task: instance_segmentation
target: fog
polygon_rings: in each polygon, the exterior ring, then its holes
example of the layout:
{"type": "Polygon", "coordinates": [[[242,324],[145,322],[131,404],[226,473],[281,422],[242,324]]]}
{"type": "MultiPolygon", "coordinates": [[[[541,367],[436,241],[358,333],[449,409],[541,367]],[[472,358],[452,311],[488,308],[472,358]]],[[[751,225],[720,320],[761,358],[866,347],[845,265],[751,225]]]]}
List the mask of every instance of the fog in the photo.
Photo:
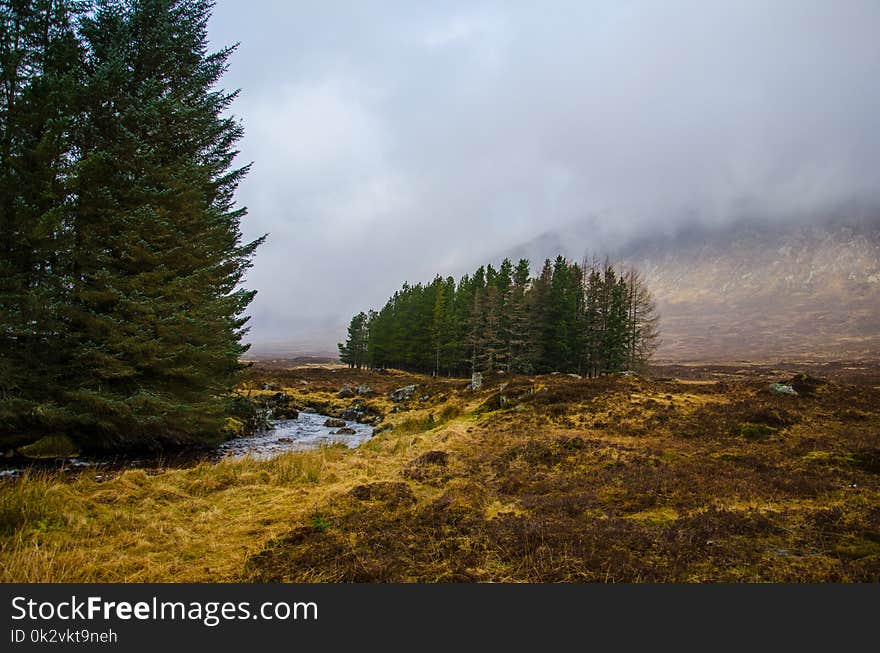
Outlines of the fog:
{"type": "Polygon", "coordinates": [[[353,312],[379,306],[404,281],[429,281],[435,273],[455,275],[556,228],[583,234],[583,248],[597,251],[656,233],[670,233],[689,222],[718,226],[743,217],[771,220],[809,219],[847,203],[877,203],[880,197],[880,4],[875,0],[739,2],[530,2],[356,3],[219,0],[209,29],[214,47],[240,42],[223,85],[242,89],[233,111],[246,127],[240,163],[255,162],[237,197],[250,211],[242,224],[247,238],[269,233],[246,283],[259,292],[251,308],[251,339],[257,351],[280,347],[301,353],[333,350],[353,312]]]}

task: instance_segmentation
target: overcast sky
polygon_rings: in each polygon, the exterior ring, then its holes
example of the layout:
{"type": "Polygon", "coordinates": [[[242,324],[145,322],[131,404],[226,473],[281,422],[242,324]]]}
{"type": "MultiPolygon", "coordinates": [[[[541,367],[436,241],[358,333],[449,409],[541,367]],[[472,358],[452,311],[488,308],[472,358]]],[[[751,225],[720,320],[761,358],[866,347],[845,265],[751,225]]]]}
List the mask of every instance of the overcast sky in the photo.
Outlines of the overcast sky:
{"type": "Polygon", "coordinates": [[[331,348],[353,312],[379,306],[404,280],[428,282],[435,272],[457,275],[548,230],[591,219],[589,249],[599,249],[692,220],[713,224],[745,216],[776,220],[817,213],[842,202],[880,200],[880,3],[876,0],[742,0],[563,2],[297,2],[289,0],[218,0],[210,30],[215,47],[241,41],[223,85],[242,90],[233,110],[247,129],[240,160],[255,163],[238,196],[250,212],[243,225],[247,237],[269,232],[247,283],[260,292],[251,308],[254,343],[285,342],[310,350],[331,348]]]}

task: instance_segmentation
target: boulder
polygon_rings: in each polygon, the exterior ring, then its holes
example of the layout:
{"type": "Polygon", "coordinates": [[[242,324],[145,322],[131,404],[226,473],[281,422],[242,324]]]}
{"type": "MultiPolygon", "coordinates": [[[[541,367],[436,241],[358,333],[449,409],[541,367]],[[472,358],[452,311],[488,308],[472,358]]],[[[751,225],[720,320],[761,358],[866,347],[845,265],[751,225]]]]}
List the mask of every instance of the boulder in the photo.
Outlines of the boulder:
{"type": "Polygon", "coordinates": [[[339,429],[334,434],[341,435],[354,435],[357,433],[355,429],[347,426],[339,429]]]}
{"type": "Polygon", "coordinates": [[[351,398],[357,395],[356,394],[355,390],[348,386],[343,386],[336,395],[340,398],[351,398]]]}
{"type": "Polygon", "coordinates": [[[328,418],[323,425],[330,428],[345,427],[347,422],[341,419],[332,418],[328,418]]]}
{"type": "Polygon", "coordinates": [[[357,394],[362,396],[366,396],[374,394],[374,393],[371,387],[365,384],[361,384],[357,389],[357,394]]]}
{"type": "Polygon", "coordinates": [[[478,372],[474,372],[472,375],[472,381],[467,387],[468,391],[469,390],[477,391],[481,389],[482,385],[482,373],[478,372]]]}
{"type": "Polygon", "coordinates": [[[340,416],[343,420],[356,421],[364,416],[364,410],[358,407],[350,407],[342,412],[340,416]]]}
{"type": "Polygon", "coordinates": [[[392,401],[397,402],[408,400],[412,397],[419,385],[412,384],[414,385],[408,385],[391,392],[389,396],[392,401]]]}
{"type": "Polygon", "coordinates": [[[264,383],[262,387],[263,391],[276,391],[280,389],[278,385],[274,383],[264,383]]]}

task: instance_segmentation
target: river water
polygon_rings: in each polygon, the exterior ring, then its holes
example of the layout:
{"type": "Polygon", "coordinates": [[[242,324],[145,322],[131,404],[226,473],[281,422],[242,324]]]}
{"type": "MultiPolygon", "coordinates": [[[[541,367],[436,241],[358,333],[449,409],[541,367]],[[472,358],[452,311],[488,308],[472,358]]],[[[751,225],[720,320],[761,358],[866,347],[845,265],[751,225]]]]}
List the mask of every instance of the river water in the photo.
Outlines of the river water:
{"type": "Polygon", "coordinates": [[[343,444],[351,448],[355,448],[370,438],[374,427],[346,420],[346,427],[353,429],[356,434],[336,434],[339,428],[323,426],[328,416],[312,413],[302,412],[296,420],[280,420],[275,423],[275,428],[251,436],[233,439],[220,445],[217,451],[223,455],[241,456],[246,455],[262,459],[270,459],[284,452],[313,449],[332,444],[343,444]]]}
{"type": "Polygon", "coordinates": [[[249,456],[263,460],[268,460],[286,452],[316,449],[324,445],[342,444],[350,448],[355,448],[371,438],[373,431],[373,426],[345,420],[345,427],[355,430],[355,434],[338,434],[340,427],[323,426],[330,417],[315,413],[301,412],[297,419],[276,421],[273,428],[246,437],[236,438],[225,442],[214,449],[188,450],[167,453],[154,457],[111,456],[101,457],[97,456],[66,459],[29,461],[13,460],[0,461],[0,479],[17,477],[27,468],[50,470],[62,470],[75,473],[88,471],[101,472],[140,467],[186,467],[201,461],[218,460],[225,457],[238,457],[249,456]]]}

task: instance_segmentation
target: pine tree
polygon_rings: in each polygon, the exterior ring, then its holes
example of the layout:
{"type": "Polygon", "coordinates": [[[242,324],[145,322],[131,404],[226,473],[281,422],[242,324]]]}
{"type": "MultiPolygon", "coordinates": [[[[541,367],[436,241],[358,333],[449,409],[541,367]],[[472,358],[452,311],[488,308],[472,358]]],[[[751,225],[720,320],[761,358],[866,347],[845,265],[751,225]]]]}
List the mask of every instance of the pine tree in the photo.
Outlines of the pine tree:
{"type": "Polygon", "coordinates": [[[553,272],[552,262],[547,258],[544,263],[539,277],[534,280],[529,298],[530,325],[529,354],[536,372],[544,372],[551,371],[552,366],[548,357],[550,353],[547,346],[548,336],[552,327],[550,311],[550,294],[553,272]]]}
{"type": "Polygon", "coordinates": [[[573,328],[575,300],[572,295],[572,288],[571,271],[567,262],[562,256],[558,256],[553,265],[548,301],[548,316],[544,328],[545,365],[549,371],[560,371],[568,369],[572,361],[571,341],[573,333],[573,328]]]}
{"type": "Polygon", "coordinates": [[[458,344],[456,340],[456,284],[453,277],[447,277],[443,289],[443,308],[439,326],[440,338],[440,344],[439,361],[437,373],[451,374],[455,368],[457,363],[456,357],[458,344]]]}
{"type": "Polygon", "coordinates": [[[62,433],[69,427],[70,415],[64,404],[66,336],[63,306],[68,297],[71,185],[83,68],[83,50],[75,30],[76,17],[84,10],[80,3],[63,0],[36,0],[29,2],[0,1],[0,444],[15,446],[48,434],[62,433]]]}
{"type": "Polygon", "coordinates": [[[530,274],[530,265],[528,260],[522,258],[518,263],[513,275],[513,281],[509,303],[509,317],[510,321],[509,334],[509,348],[508,357],[510,364],[510,369],[515,372],[530,373],[534,370],[529,351],[529,316],[527,300],[527,292],[529,288],[530,274]]]}
{"type": "Polygon", "coordinates": [[[246,210],[235,208],[233,193],[249,167],[233,168],[234,145],[243,133],[238,123],[223,115],[237,94],[215,90],[233,48],[207,53],[207,26],[211,4],[206,0],[148,0],[99,3],[95,14],[84,22],[83,33],[89,49],[86,118],[80,145],[82,158],[78,165],[73,257],[73,298],[69,313],[74,346],[70,371],[79,383],[66,396],[79,409],[80,433],[95,446],[144,446],[220,439],[226,407],[224,398],[238,378],[246,319],[242,314],[255,293],[238,287],[260,240],[242,245],[239,224],[246,210]]]}
{"type": "Polygon", "coordinates": [[[474,283],[469,275],[464,275],[459,281],[456,291],[454,303],[454,331],[453,342],[451,346],[451,365],[459,374],[469,374],[472,367],[472,360],[469,339],[470,316],[474,300],[474,283]]]}
{"type": "Polygon", "coordinates": [[[369,319],[366,313],[360,312],[351,319],[348,329],[347,339],[345,343],[339,343],[338,347],[340,355],[340,360],[344,363],[348,364],[350,368],[355,368],[359,369],[367,364],[367,351],[369,336],[369,319]]]}
{"type": "Polygon", "coordinates": [[[485,270],[481,266],[471,280],[473,292],[468,322],[468,342],[470,353],[470,368],[472,373],[486,369],[486,332],[485,328],[486,320],[486,280],[485,270]]]}
{"type": "Polygon", "coordinates": [[[584,368],[588,376],[594,377],[599,375],[603,367],[602,354],[602,324],[603,316],[602,299],[604,294],[602,276],[595,262],[589,265],[588,269],[585,293],[583,329],[584,345],[584,368]]]}
{"type": "MultiPolygon", "coordinates": [[[[391,366],[428,373],[468,375],[476,371],[551,372],[575,372],[595,376],[644,366],[657,344],[657,318],[649,291],[635,269],[617,271],[610,262],[578,265],[560,256],[553,262],[546,260],[539,277],[531,280],[529,262],[521,259],[515,268],[506,258],[497,271],[492,266],[480,267],[472,276],[464,275],[456,285],[454,279],[437,277],[429,286],[404,284],[380,312],[369,320],[365,359],[373,367],[391,366]]],[[[364,319],[362,313],[353,320],[346,343],[339,346],[342,360],[353,365],[357,325],[364,319]]]]}
{"type": "Polygon", "coordinates": [[[254,294],[239,287],[259,240],[242,245],[239,224],[245,210],[234,207],[234,191],[247,169],[232,167],[242,128],[225,114],[236,94],[216,90],[232,49],[207,52],[207,22],[212,4],[206,0],[103,0],[93,4],[71,0],[34,0],[30,2],[0,2],[0,248],[0,431],[24,431],[31,440],[45,433],[65,433],[83,447],[138,447],[220,439],[230,391],[242,367],[244,311],[254,294]]]}
{"type": "Polygon", "coordinates": [[[485,315],[482,338],[484,350],[484,361],[481,367],[486,371],[502,369],[506,366],[506,344],[503,337],[502,326],[502,312],[503,308],[499,289],[495,285],[491,285],[486,288],[484,311],[485,315]]]}

